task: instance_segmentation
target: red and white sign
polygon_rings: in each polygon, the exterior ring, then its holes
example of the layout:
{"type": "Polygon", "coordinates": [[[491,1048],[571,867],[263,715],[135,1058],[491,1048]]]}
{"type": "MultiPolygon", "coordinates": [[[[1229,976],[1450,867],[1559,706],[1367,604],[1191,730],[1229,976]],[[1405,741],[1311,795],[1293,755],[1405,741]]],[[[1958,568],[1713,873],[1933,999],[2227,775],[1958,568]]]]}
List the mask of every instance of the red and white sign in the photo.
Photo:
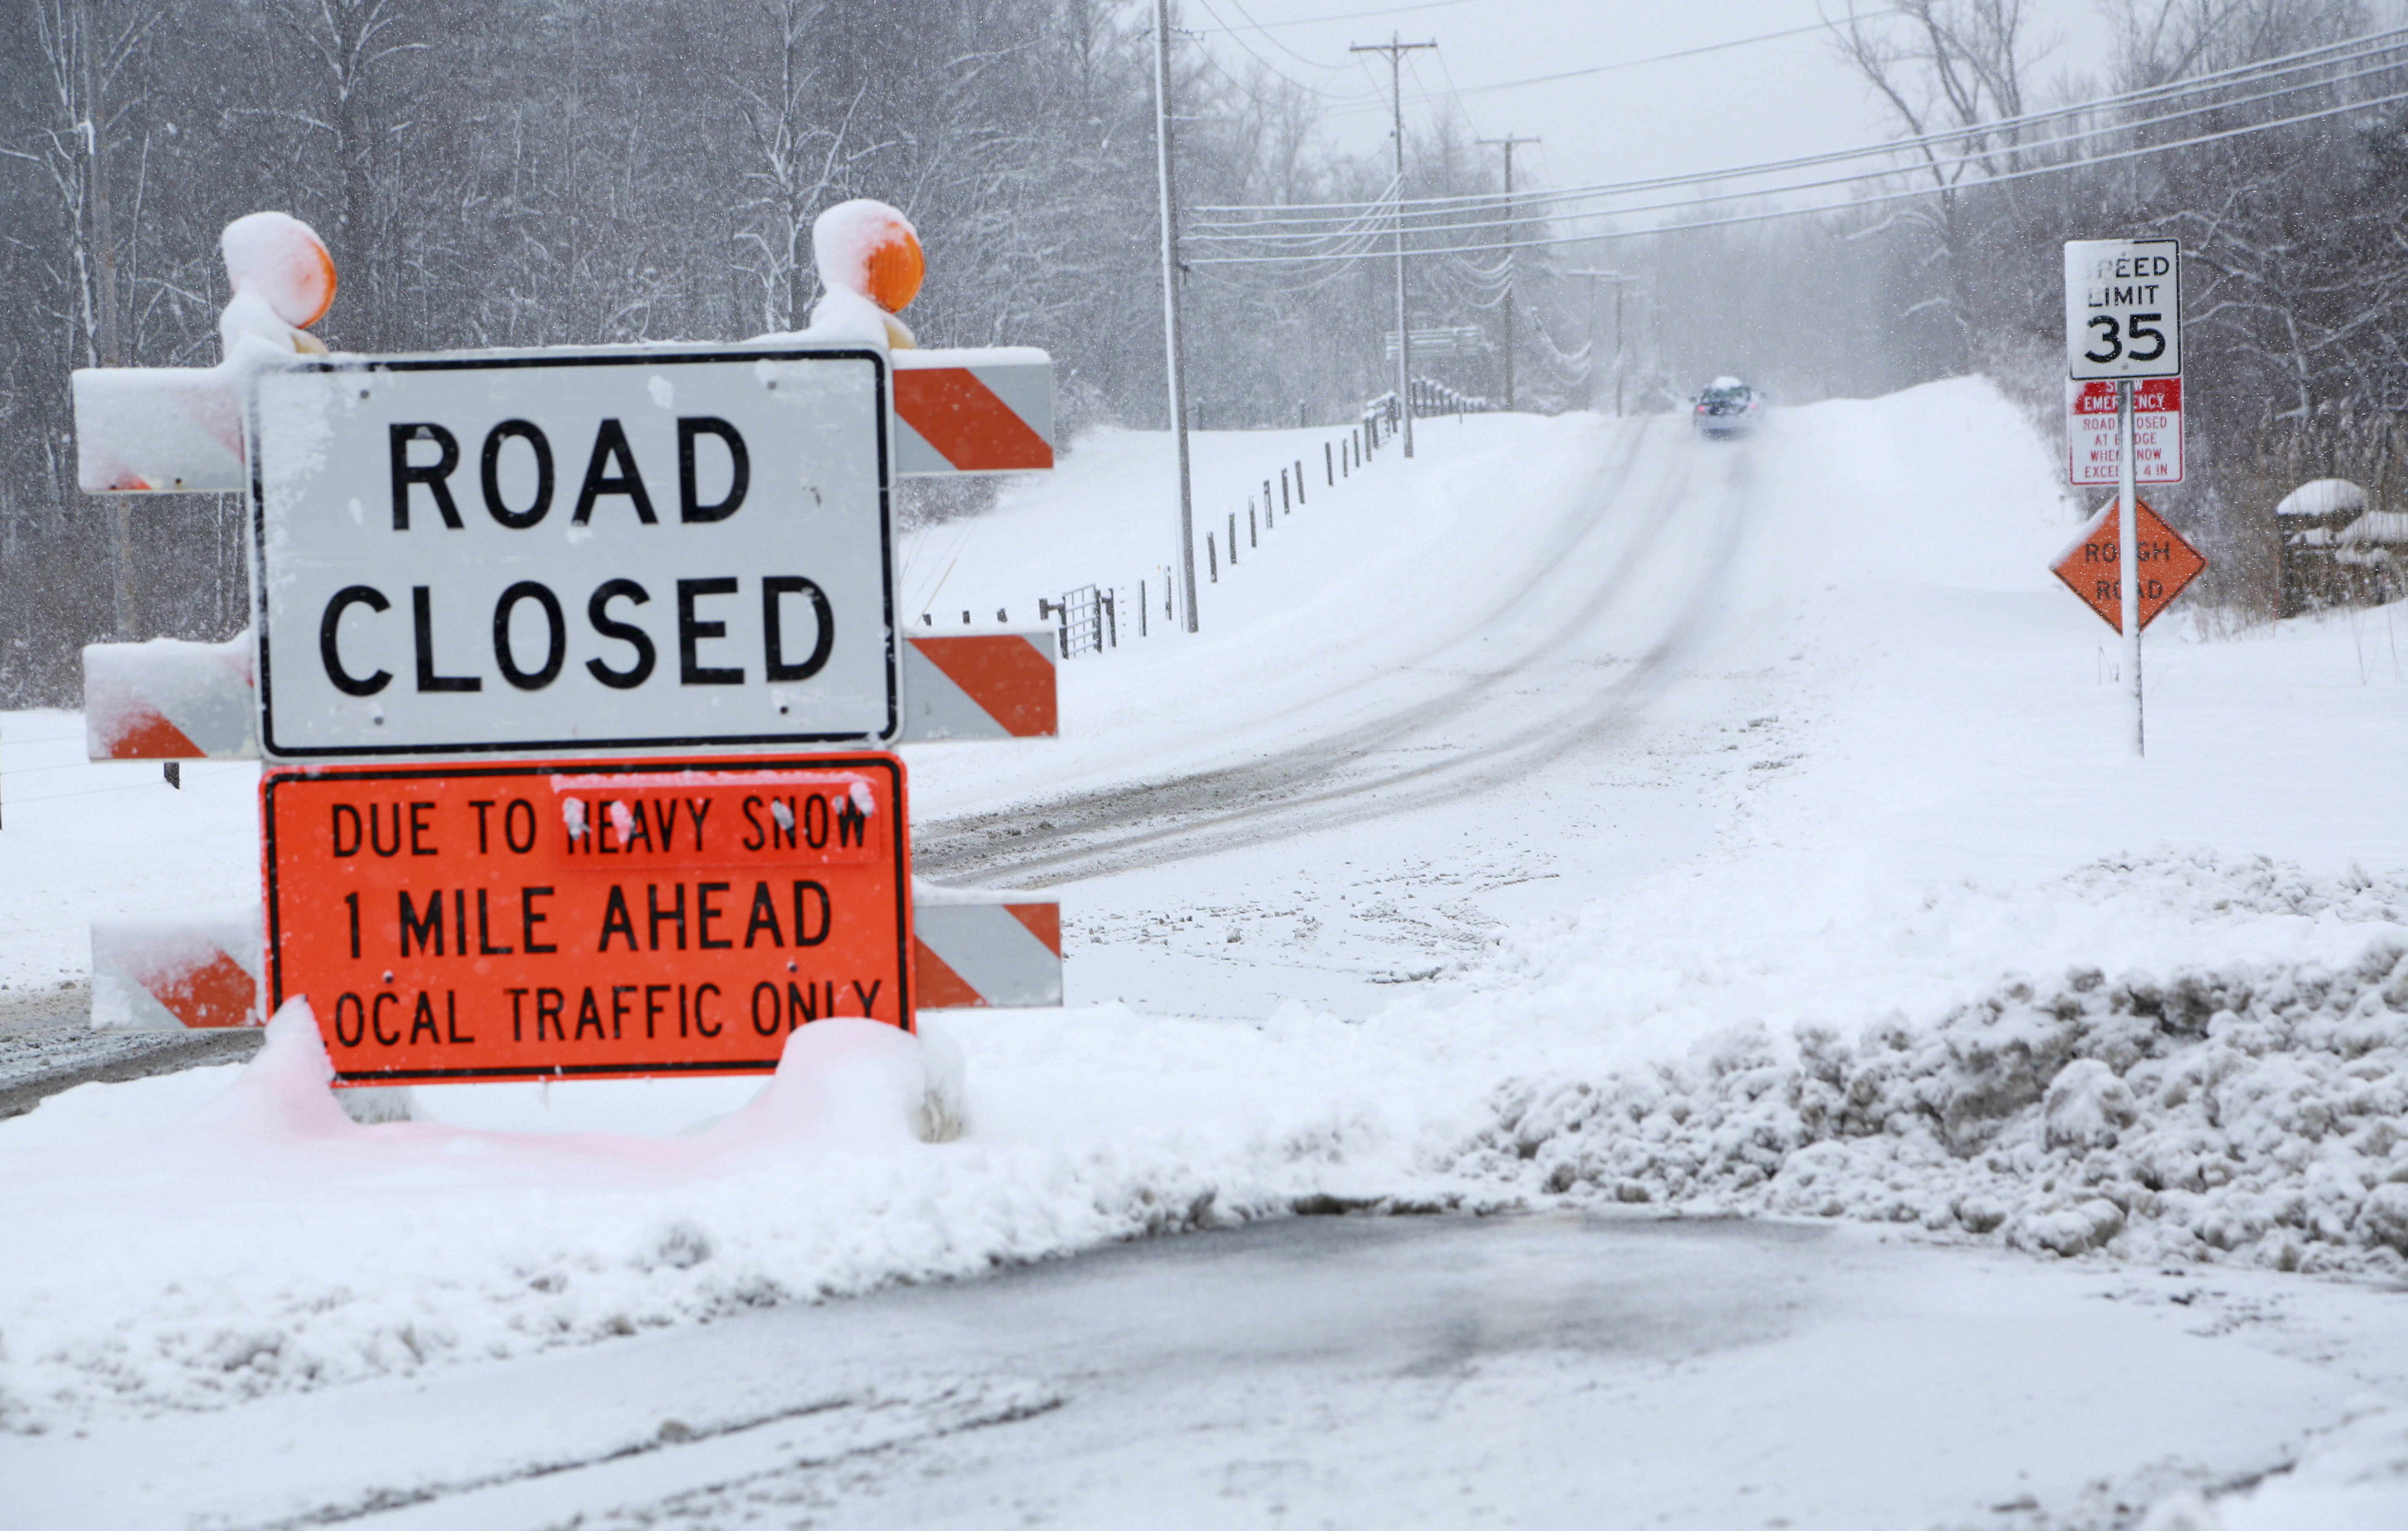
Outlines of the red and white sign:
{"type": "MultiPolygon", "coordinates": [[[[2114,487],[2118,481],[2118,437],[2116,385],[2113,380],[2067,382],[2069,482],[2079,487],[2114,487]]],[[[2135,451],[2135,482],[2141,484],[2180,483],[2184,479],[2181,378],[2174,377],[2134,381],[2132,428],[2135,451]]]]}
{"type": "Polygon", "coordinates": [[[771,1072],[793,1029],[829,1016],[862,1016],[910,1029],[913,939],[903,766],[894,755],[864,752],[824,756],[543,762],[510,765],[270,769],[264,778],[267,1011],[297,994],[309,998],[340,1084],[771,1072]]]}
{"type": "Polygon", "coordinates": [[[1051,363],[1045,352],[1032,348],[992,348],[971,351],[910,350],[893,352],[892,382],[898,475],[975,474],[1046,470],[1054,466],[1051,363]]]}

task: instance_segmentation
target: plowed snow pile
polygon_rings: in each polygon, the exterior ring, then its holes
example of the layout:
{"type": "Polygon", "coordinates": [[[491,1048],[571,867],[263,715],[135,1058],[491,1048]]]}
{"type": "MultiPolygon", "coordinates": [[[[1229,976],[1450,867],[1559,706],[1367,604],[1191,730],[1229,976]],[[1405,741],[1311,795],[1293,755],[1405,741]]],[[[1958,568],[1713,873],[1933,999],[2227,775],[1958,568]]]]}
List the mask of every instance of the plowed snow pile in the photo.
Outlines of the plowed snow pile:
{"type": "Polygon", "coordinates": [[[1848,1039],[1830,1028],[1800,1029],[1793,1050],[1777,1049],[1761,1027],[1727,1036],[1684,1061],[1597,1080],[1518,1080],[1497,1093],[1497,1123],[1465,1156],[1461,1167],[1550,1197],[1671,1205],[1685,1209],[1857,1218],[2002,1238],[2014,1247],[2066,1256],[2095,1251],[2144,1261],[2235,1259],[2304,1271],[2408,1273],[2408,940],[2385,938],[2344,968],[2249,962],[2108,978],[2093,967],[2044,980],[2014,978],[1926,1029],[1892,1021],[1848,1039]]]}

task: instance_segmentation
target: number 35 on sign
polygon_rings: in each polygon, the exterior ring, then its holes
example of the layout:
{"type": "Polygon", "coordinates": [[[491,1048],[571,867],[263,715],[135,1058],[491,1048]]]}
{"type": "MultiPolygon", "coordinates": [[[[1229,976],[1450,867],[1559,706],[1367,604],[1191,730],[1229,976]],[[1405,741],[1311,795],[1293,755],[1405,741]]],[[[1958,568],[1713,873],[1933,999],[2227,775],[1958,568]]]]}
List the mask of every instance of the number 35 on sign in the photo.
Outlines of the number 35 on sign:
{"type": "Polygon", "coordinates": [[[2175,377],[2181,373],[2178,240],[2169,239],[2072,240],[2064,246],[2069,377],[2082,380],[2175,377]]]}

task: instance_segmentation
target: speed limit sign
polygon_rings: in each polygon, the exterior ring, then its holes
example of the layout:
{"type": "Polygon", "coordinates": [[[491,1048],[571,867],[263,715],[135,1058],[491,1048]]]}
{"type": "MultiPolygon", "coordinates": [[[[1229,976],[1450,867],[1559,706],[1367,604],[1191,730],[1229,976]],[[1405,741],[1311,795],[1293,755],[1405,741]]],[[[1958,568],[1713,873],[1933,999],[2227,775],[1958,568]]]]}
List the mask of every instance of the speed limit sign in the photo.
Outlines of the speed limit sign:
{"type": "Polygon", "coordinates": [[[2068,358],[2070,378],[2080,380],[2173,377],[2181,375],[2179,279],[2179,242],[2173,239],[2074,240],[2064,244],[2068,358]]]}

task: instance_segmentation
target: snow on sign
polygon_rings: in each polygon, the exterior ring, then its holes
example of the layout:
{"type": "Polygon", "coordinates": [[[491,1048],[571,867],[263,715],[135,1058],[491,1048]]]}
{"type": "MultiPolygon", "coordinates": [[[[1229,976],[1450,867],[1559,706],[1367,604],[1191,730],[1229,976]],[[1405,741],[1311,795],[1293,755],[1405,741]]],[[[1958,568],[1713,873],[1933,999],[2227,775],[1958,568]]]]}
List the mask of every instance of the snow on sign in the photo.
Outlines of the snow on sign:
{"type": "Polygon", "coordinates": [[[2069,376],[2079,380],[2169,377],[2180,375],[2179,241],[2170,239],[2070,240],[2064,247],[2069,376]]]}
{"type": "MultiPolygon", "coordinates": [[[[2118,432],[2116,385],[2112,381],[2069,381],[2067,385],[2069,479],[2072,485],[2114,487],[2118,481],[2118,432]]],[[[2132,430],[2136,483],[2180,483],[2184,479],[2182,387],[2180,378],[2146,379],[2132,385],[2132,430]]]]}
{"type": "MultiPolygon", "coordinates": [[[[2059,578],[2117,632],[2123,632],[2119,578],[2120,552],[2114,530],[2118,506],[2112,500],[2094,514],[2053,568],[2059,578]]],[[[2206,560],[2143,502],[2136,502],[2138,593],[2143,629],[2206,567],[2206,560]]]]}
{"type": "Polygon", "coordinates": [[[252,489],[260,562],[257,624],[262,751],[272,759],[814,744],[892,739],[900,723],[892,591],[885,357],[871,348],[747,349],[330,360],[263,374],[251,410],[252,489]]]}
{"type": "Polygon", "coordinates": [[[827,1016],[863,1016],[911,1029],[911,925],[902,764],[891,754],[269,769],[262,783],[266,892],[268,1009],[306,995],[342,1083],[771,1072],[792,1030],[827,1016]]]}

